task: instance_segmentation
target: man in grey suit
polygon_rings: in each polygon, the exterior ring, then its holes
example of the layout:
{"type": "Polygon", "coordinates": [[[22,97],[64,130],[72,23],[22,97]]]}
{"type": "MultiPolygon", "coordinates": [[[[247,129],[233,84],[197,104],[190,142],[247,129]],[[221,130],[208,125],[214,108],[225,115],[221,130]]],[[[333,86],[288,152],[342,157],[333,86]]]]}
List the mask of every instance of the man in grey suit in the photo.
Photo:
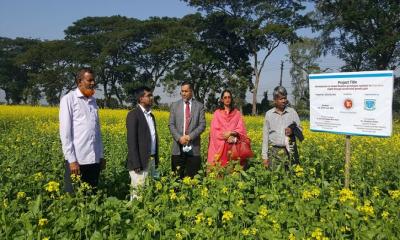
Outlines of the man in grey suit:
{"type": "Polygon", "coordinates": [[[206,124],[204,107],[201,103],[193,99],[193,89],[191,83],[187,82],[183,82],[181,85],[181,93],[182,99],[172,104],[170,110],[169,128],[173,138],[171,164],[172,162],[172,171],[176,172],[181,179],[186,176],[193,177],[197,174],[201,167],[200,144],[200,135],[205,130],[206,124]]]}

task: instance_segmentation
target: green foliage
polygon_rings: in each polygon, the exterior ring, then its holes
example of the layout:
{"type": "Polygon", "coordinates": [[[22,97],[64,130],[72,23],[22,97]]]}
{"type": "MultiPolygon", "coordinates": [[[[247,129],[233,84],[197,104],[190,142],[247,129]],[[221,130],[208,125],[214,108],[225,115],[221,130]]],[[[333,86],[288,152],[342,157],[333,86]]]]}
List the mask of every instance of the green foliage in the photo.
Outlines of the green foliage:
{"type": "Polygon", "coordinates": [[[302,116],[308,117],[309,113],[309,92],[308,75],[314,73],[320,73],[325,71],[318,66],[317,59],[321,56],[322,52],[322,48],[321,41],[318,39],[303,38],[289,45],[289,56],[292,66],[290,70],[290,74],[292,78],[292,84],[293,88],[292,92],[294,100],[293,106],[298,112],[302,116]]]}
{"type": "Polygon", "coordinates": [[[37,94],[29,94],[31,93],[35,93],[37,88],[29,81],[26,69],[25,69],[17,63],[17,57],[27,51],[31,47],[36,45],[38,41],[36,40],[20,38],[13,39],[5,38],[0,38],[0,88],[5,91],[5,96],[7,103],[19,104],[22,100],[27,103],[29,97],[33,96],[33,102],[36,102],[38,97],[37,94]]]}
{"type": "Polygon", "coordinates": [[[316,1],[316,7],[317,13],[315,17],[317,29],[321,30],[327,47],[340,58],[345,61],[344,71],[380,70],[392,69],[400,64],[400,6],[399,2],[395,0],[373,1],[356,1],[336,0],[334,1],[316,1]]]}
{"type": "Polygon", "coordinates": [[[248,58],[252,63],[252,71],[254,75],[254,82],[250,84],[253,96],[253,101],[252,114],[255,115],[257,111],[256,107],[257,101],[258,86],[261,80],[261,72],[264,67],[266,60],[279,45],[288,43],[297,39],[296,29],[305,26],[308,22],[308,17],[301,12],[306,8],[302,5],[302,1],[290,1],[284,0],[264,1],[260,0],[252,1],[233,0],[221,1],[197,0],[184,0],[191,6],[196,7],[201,11],[205,11],[209,17],[215,14],[219,14],[226,15],[233,19],[236,23],[233,30],[239,37],[240,41],[244,44],[248,54],[248,58]]]}

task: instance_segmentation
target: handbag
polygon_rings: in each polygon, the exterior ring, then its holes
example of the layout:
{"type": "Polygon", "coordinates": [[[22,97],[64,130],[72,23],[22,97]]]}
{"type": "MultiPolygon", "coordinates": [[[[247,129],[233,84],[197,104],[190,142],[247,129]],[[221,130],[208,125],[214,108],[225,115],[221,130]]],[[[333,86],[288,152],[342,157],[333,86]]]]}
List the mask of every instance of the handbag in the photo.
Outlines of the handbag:
{"type": "Polygon", "coordinates": [[[254,156],[254,154],[252,150],[251,149],[251,142],[249,138],[245,136],[241,135],[236,143],[232,145],[231,152],[231,159],[239,160],[243,161],[254,156]]]}

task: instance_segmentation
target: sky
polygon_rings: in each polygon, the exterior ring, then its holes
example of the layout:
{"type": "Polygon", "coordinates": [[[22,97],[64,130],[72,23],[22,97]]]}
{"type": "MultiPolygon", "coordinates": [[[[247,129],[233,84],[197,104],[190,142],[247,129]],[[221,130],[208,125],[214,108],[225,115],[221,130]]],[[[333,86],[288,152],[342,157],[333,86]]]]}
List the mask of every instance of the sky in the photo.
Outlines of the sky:
{"type": "MultiPolygon", "coordinates": [[[[70,0],[66,1],[56,0],[1,0],[0,5],[0,37],[14,38],[19,37],[47,40],[63,39],[65,29],[79,19],[89,16],[109,16],[118,15],[140,19],[144,20],[152,16],[182,17],[188,14],[195,13],[197,9],[187,6],[185,2],[178,0],[70,0]]],[[[283,84],[287,89],[290,94],[291,90],[290,77],[289,73],[290,67],[287,55],[287,46],[280,46],[275,51],[268,59],[262,73],[257,98],[260,103],[264,93],[267,89],[271,100],[273,88],[279,84],[281,61],[284,61],[283,84]]],[[[328,56],[321,59],[320,64],[322,68],[328,67],[334,70],[338,70],[342,63],[336,58],[332,56],[328,56]]],[[[171,95],[166,95],[162,87],[155,89],[155,94],[161,96],[161,102],[168,103],[180,97],[177,93],[171,95]]],[[[5,102],[4,97],[4,92],[0,89],[0,102],[5,102]]],[[[248,92],[246,100],[251,103],[252,95],[248,92]]],[[[312,33],[309,31],[302,31],[304,36],[312,33]]]]}

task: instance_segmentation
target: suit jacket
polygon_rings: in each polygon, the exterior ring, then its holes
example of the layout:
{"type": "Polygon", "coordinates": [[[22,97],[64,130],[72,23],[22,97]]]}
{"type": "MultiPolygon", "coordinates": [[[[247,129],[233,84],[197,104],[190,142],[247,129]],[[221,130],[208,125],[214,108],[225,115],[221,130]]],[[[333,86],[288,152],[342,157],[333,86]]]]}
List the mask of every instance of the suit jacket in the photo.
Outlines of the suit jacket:
{"type": "MultiPolygon", "coordinates": [[[[138,106],[137,108],[129,112],[126,119],[127,137],[128,152],[127,161],[127,167],[129,171],[139,168],[142,170],[146,169],[148,165],[149,159],[151,155],[151,135],[149,127],[142,109],[138,106]]],[[[159,159],[158,142],[158,137],[155,118],[153,114],[151,114],[155,126],[156,138],[156,143],[155,164],[158,168],[159,159]]]]}
{"type": "MultiPolygon", "coordinates": [[[[193,99],[192,98],[191,112],[190,116],[189,129],[189,135],[191,140],[192,150],[192,154],[195,156],[200,156],[200,137],[201,133],[205,130],[206,124],[205,115],[205,111],[203,105],[199,102],[193,99]]],[[[184,103],[182,99],[172,104],[170,109],[169,128],[171,133],[174,140],[172,146],[172,155],[181,155],[182,146],[179,142],[179,138],[185,134],[183,134],[184,120],[184,103]]]]}

